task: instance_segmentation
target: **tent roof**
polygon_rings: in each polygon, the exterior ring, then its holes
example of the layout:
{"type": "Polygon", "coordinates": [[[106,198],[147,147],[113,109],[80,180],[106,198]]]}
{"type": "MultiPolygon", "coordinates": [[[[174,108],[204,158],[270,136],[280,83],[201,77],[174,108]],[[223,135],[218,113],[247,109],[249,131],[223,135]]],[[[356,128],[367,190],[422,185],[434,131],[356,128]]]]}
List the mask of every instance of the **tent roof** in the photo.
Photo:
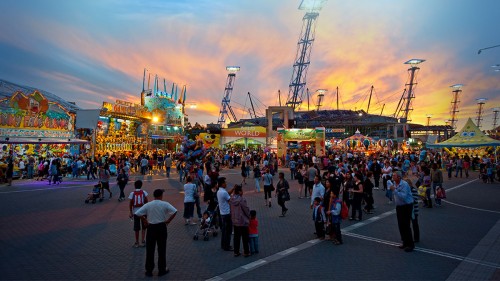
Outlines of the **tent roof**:
{"type": "Polygon", "coordinates": [[[75,111],[81,108],[65,100],[52,93],[43,90],[37,89],[32,87],[19,85],[2,79],[0,79],[0,99],[12,96],[16,91],[22,91],[25,95],[29,95],[37,90],[46,97],[49,101],[58,103],[59,104],[68,110],[72,112],[77,112],[75,111]]]}
{"type": "Polygon", "coordinates": [[[451,138],[447,140],[440,143],[432,144],[427,144],[427,147],[433,148],[446,147],[469,147],[492,146],[500,146],[500,141],[491,138],[485,135],[473,122],[470,117],[460,132],[456,134],[451,138]]]}

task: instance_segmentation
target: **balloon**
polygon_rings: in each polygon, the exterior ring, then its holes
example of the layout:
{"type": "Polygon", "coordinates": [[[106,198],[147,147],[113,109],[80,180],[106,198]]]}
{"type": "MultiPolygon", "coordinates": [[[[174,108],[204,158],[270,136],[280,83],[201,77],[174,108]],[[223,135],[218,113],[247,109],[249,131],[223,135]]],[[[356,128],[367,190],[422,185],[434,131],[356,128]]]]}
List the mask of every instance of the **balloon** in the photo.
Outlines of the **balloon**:
{"type": "Polygon", "coordinates": [[[363,145],[364,145],[367,150],[370,144],[370,140],[366,139],[363,141],[363,145]]]}

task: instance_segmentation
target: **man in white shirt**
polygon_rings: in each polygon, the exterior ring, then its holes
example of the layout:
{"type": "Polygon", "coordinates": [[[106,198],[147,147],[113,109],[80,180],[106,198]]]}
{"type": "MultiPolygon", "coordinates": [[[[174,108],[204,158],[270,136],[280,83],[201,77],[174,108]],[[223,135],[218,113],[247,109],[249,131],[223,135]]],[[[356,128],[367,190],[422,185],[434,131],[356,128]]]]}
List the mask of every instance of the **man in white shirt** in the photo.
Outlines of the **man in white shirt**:
{"type": "Polygon", "coordinates": [[[226,190],[226,186],[227,186],[225,177],[219,177],[217,180],[218,189],[217,193],[217,197],[219,205],[219,209],[221,217],[221,248],[226,251],[233,251],[231,245],[232,223],[230,211],[230,206],[229,202],[230,198],[230,194],[234,191],[230,190],[228,193],[226,190]]]}
{"type": "Polygon", "coordinates": [[[322,184],[320,180],[320,176],[318,175],[317,174],[314,178],[314,183],[311,198],[311,203],[310,208],[312,209],[314,202],[314,198],[318,197],[323,201],[325,191],[325,187],[322,184]]]}
{"type": "Polygon", "coordinates": [[[170,203],[163,201],[162,202],[164,189],[156,189],[153,194],[154,200],[147,203],[134,213],[135,215],[140,216],[143,221],[147,224],[148,229],[146,239],[146,257],[145,270],[146,268],[145,276],[152,276],[152,272],[154,268],[154,258],[156,245],[158,245],[158,276],[162,276],[168,273],[169,270],[166,266],[166,256],[167,234],[167,225],[173,220],[177,213],[177,209],[173,207],[170,203]]]}

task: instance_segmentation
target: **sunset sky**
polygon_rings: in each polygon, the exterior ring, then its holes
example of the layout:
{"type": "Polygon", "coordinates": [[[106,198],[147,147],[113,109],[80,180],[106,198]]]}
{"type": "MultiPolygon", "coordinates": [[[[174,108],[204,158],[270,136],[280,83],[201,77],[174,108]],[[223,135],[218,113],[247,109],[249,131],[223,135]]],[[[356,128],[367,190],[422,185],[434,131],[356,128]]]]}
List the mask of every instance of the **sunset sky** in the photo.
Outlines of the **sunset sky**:
{"type": "MultiPolygon", "coordinates": [[[[103,101],[113,102],[118,99],[140,103],[143,69],[166,79],[168,92],[173,82],[187,86],[187,102],[196,102],[197,109],[186,109],[191,123],[216,123],[227,77],[226,65],[238,65],[242,70],[237,74],[231,101],[238,118],[249,118],[248,112],[241,110],[249,106],[247,91],[255,97],[257,112],[263,114],[266,106],[278,105],[278,89],[284,103],[287,97],[304,11],[297,10],[301,0],[194,0],[190,1],[156,0],[46,0],[42,1],[2,0],[0,4],[0,79],[49,91],[84,108],[99,108],[103,101]]],[[[340,109],[366,109],[371,85],[375,87],[370,112],[379,114],[385,102],[384,116],[393,114],[408,78],[406,61],[412,58],[427,59],[420,67],[411,118],[415,122],[426,123],[426,114],[432,114],[431,124],[444,125],[444,120],[449,119],[453,84],[464,84],[458,116],[460,129],[468,117],[475,117],[477,109],[476,98],[487,98],[482,129],[492,129],[492,107],[500,107],[500,73],[490,66],[500,64],[500,47],[486,50],[478,54],[479,49],[500,44],[499,0],[329,0],[320,12],[307,80],[309,90],[328,89],[323,109],[335,108],[335,88],[340,87],[340,109]]]]}

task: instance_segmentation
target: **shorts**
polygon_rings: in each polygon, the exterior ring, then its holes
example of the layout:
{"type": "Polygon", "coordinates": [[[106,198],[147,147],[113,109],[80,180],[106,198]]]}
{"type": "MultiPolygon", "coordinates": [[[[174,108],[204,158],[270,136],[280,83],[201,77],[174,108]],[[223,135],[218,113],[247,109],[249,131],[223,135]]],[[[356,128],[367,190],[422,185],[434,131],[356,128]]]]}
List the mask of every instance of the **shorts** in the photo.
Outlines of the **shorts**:
{"type": "Polygon", "coordinates": [[[136,231],[140,231],[142,226],[142,230],[144,230],[146,229],[146,225],[145,224],[138,215],[134,215],[134,223],[133,230],[136,231]]]}

